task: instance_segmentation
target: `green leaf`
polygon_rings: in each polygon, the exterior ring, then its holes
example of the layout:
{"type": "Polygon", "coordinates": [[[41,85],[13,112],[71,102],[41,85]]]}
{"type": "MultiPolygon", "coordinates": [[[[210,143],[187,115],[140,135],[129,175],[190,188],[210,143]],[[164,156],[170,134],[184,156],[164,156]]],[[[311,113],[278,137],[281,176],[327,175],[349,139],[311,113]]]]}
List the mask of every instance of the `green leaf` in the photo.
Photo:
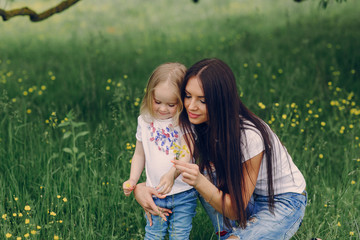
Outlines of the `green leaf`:
{"type": "Polygon", "coordinates": [[[72,124],[75,128],[78,127],[85,125],[87,123],[81,122],[72,122],[72,124]]]}
{"type": "Polygon", "coordinates": [[[66,139],[73,133],[69,132],[65,132],[63,136],[63,139],[66,139]]]}
{"type": "Polygon", "coordinates": [[[61,123],[57,126],[60,127],[64,127],[70,125],[70,122],[68,121],[61,123]]]}
{"type": "Polygon", "coordinates": [[[77,160],[82,159],[80,158],[85,157],[85,153],[83,152],[82,152],[77,156],[77,160]]]}
{"type": "Polygon", "coordinates": [[[79,133],[78,133],[75,138],[76,139],[79,137],[84,136],[90,133],[88,132],[90,131],[84,131],[79,133]]]}
{"type": "Polygon", "coordinates": [[[75,153],[79,152],[78,151],[78,148],[77,147],[73,147],[72,151],[75,153]]]}
{"type": "Polygon", "coordinates": [[[69,148],[63,148],[63,151],[70,154],[73,154],[73,151],[69,148]]]}

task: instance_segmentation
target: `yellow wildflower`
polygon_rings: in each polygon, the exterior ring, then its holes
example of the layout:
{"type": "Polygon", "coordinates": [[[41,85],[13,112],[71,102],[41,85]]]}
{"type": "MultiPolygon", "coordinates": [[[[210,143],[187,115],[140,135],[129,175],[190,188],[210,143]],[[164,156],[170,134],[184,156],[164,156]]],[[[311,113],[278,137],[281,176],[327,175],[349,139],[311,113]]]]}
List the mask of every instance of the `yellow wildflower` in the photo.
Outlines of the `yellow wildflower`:
{"type": "Polygon", "coordinates": [[[6,233],[5,237],[6,235],[6,238],[11,238],[12,236],[12,234],[10,233],[6,233]]]}
{"type": "Polygon", "coordinates": [[[25,219],[25,224],[29,224],[30,223],[30,219],[25,219]]]}
{"type": "Polygon", "coordinates": [[[31,207],[28,205],[27,204],[24,208],[24,210],[29,211],[31,210],[31,207]]]}

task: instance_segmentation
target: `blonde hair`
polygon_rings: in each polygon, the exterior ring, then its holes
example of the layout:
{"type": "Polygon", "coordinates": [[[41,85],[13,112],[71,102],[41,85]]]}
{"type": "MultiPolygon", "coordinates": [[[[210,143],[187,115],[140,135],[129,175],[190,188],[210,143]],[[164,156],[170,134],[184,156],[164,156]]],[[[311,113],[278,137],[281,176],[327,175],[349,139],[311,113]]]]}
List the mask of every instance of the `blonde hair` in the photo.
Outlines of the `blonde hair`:
{"type": "Polygon", "coordinates": [[[155,69],[151,75],[148,81],[147,85],[146,92],[143,98],[140,109],[140,114],[145,115],[150,115],[151,118],[155,118],[155,115],[153,111],[153,106],[154,90],[158,84],[163,82],[167,82],[173,86],[178,90],[175,92],[178,102],[177,107],[177,111],[173,118],[175,124],[179,124],[178,123],[179,116],[183,108],[183,105],[181,99],[180,88],[186,72],[186,67],[182,64],[174,62],[175,63],[166,63],[162,64],[155,69]]]}

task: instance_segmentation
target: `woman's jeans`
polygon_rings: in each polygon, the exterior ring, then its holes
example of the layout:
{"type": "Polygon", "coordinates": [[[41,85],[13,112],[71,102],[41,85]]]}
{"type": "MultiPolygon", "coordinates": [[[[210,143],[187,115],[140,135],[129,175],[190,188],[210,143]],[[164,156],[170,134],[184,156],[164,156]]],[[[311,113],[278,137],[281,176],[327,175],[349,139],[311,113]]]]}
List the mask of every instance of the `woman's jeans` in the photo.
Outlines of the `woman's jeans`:
{"type": "Polygon", "coordinates": [[[163,199],[153,197],[155,204],[159,207],[170,209],[173,212],[167,217],[167,221],[165,221],[159,216],[152,216],[153,225],[150,227],[149,221],[145,213],[147,224],[144,231],[146,231],[144,239],[149,240],[155,240],[164,239],[167,233],[169,233],[169,240],[185,240],[189,239],[191,228],[192,230],[192,219],[195,215],[196,211],[197,199],[197,191],[194,189],[190,189],[190,190],[169,196],[163,199]]]}
{"type": "Polygon", "coordinates": [[[269,211],[268,204],[268,197],[255,194],[254,193],[248,205],[247,211],[249,216],[246,228],[244,229],[237,226],[233,220],[231,223],[233,227],[226,227],[223,220],[223,216],[219,213],[215,211],[213,207],[200,196],[200,199],[213,224],[216,233],[220,239],[226,239],[231,235],[236,236],[240,239],[249,239],[253,240],[260,239],[278,240],[283,239],[290,239],[296,232],[300,226],[305,213],[305,209],[307,202],[307,194],[305,190],[303,194],[295,193],[287,193],[275,195],[274,199],[275,201],[274,215],[269,211]]]}

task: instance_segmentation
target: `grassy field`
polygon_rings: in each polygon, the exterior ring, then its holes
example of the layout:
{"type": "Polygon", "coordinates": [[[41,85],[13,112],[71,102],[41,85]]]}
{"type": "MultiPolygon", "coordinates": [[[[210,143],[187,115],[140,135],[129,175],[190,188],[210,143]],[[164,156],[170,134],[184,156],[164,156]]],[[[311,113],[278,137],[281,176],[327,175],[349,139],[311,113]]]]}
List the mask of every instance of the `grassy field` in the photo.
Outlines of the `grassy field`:
{"type": "MultiPolygon", "coordinates": [[[[238,0],[221,1],[201,0],[197,5],[189,1],[144,0],[121,1],[109,0],[105,1],[87,0],[79,3],[65,12],[40,23],[31,23],[26,17],[19,17],[0,23],[0,214],[0,239],[143,239],[145,222],[142,210],[133,198],[123,196],[121,185],[129,177],[130,161],[134,148],[137,114],[147,79],[155,66],[168,61],[177,61],[189,66],[202,58],[217,57],[228,63],[234,71],[243,101],[254,112],[268,122],[287,148],[306,179],[309,201],[303,224],[293,239],[308,239],[315,237],[326,239],[360,239],[360,40],[359,1],[351,0],[341,4],[330,4],[326,10],[317,8],[318,1],[309,1],[299,4],[292,1],[238,0]]],[[[215,239],[210,222],[199,203],[190,239],[215,239]]],[[[27,5],[39,11],[52,4],[52,0],[30,4],[28,0],[8,3],[7,8],[27,5]]],[[[6,4],[0,1],[0,8],[6,4]]]]}

